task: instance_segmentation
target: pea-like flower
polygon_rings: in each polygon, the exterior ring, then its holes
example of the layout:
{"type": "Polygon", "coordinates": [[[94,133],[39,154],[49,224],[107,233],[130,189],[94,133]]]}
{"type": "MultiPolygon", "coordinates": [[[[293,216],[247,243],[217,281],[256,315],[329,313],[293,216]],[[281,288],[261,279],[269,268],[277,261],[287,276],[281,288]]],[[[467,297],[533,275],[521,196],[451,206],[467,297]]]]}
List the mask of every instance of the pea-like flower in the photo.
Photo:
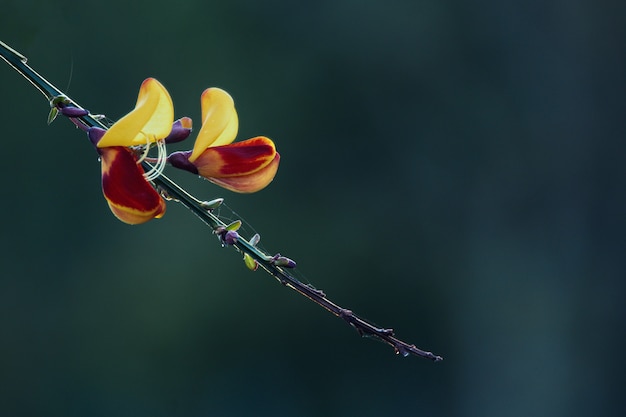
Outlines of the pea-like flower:
{"type": "Polygon", "coordinates": [[[240,142],[232,143],[237,135],[238,125],[238,119],[233,100],[227,92],[218,88],[209,88],[203,92],[201,99],[202,115],[203,122],[192,151],[175,152],[168,157],[168,161],[174,166],[198,174],[212,182],[232,191],[246,193],[258,191],[268,185],[274,177],[278,168],[280,156],[275,149],[274,143],[266,137],[260,136],[240,142]]]}
{"type": "Polygon", "coordinates": [[[155,79],[149,78],[142,83],[135,108],[108,129],[91,128],[87,133],[99,152],[101,161],[103,194],[113,214],[122,221],[129,224],[139,224],[164,215],[166,206],[164,200],[150,182],[161,174],[166,163],[202,176],[216,184],[235,192],[255,192],[267,186],[275,176],[280,158],[272,141],[265,137],[258,137],[232,144],[237,132],[238,121],[232,98],[225,91],[215,88],[206,89],[202,96],[202,111],[203,123],[192,151],[175,152],[167,157],[165,145],[183,140],[191,133],[192,121],[186,117],[174,122],[174,112],[171,97],[165,88],[155,79]],[[148,150],[155,146],[159,155],[155,158],[148,158],[148,150]],[[145,160],[153,164],[149,171],[145,172],[141,164],[145,160]]]}

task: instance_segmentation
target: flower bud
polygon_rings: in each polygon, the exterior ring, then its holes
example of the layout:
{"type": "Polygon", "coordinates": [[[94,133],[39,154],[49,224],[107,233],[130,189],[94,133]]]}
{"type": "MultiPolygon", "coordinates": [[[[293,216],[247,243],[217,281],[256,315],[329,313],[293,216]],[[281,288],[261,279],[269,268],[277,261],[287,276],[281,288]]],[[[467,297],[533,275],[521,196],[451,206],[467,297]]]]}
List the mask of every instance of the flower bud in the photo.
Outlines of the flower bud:
{"type": "Polygon", "coordinates": [[[192,130],[192,120],[188,117],[184,117],[173,122],[172,129],[169,134],[165,139],[166,144],[175,143],[185,140],[189,136],[192,130]]]}
{"type": "Polygon", "coordinates": [[[85,116],[89,114],[89,111],[86,110],[82,108],[73,106],[64,106],[59,109],[61,113],[62,114],[67,117],[80,117],[85,116]]]}
{"type": "Polygon", "coordinates": [[[243,259],[245,264],[247,268],[253,271],[257,270],[258,269],[258,265],[257,261],[252,258],[248,253],[244,253],[244,255],[243,259]]]}

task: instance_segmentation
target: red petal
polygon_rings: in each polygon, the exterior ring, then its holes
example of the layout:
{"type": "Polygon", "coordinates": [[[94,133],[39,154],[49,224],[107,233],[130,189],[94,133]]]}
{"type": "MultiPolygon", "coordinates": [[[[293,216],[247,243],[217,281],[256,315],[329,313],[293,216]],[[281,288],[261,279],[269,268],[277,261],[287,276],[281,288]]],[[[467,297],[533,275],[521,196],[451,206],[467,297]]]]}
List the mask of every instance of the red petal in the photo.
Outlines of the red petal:
{"type": "Polygon", "coordinates": [[[120,220],[129,224],[139,224],[164,215],[165,211],[165,202],[143,175],[144,171],[136,162],[135,156],[127,147],[111,147],[101,148],[102,174],[102,185],[103,193],[113,214],[120,220]]]}
{"type": "Polygon", "coordinates": [[[261,169],[247,175],[223,177],[219,178],[211,177],[207,177],[208,180],[222,187],[235,192],[244,193],[250,193],[258,191],[264,188],[273,180],[278,168],[280,160],[280,155],[276,152],[274,159],[267,165],[261,169]]]}
{"type": "Polygon", "coordinates": [[[274,159],[276,154],[275,146],[271,140],[265,137],[257,137],[248,140],[221,146],[207,148],[193,163],[197,167],[199,174],[205,177],[220,178],[247,175],[259,170],[271,163],[274,159]]]}

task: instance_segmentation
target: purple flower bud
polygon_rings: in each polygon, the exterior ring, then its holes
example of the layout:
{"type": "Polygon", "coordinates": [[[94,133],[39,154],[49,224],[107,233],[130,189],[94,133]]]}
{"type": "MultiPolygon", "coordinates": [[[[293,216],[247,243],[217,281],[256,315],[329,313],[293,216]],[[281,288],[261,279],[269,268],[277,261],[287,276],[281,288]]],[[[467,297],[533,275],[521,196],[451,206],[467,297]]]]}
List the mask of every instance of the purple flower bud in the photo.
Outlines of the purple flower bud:
{"type": "Polygon", "coordinates": [[[172,129],[169,135],[164,139],[167,144],[179,142],[185,140],[190,134],[192,130],[191,125],[191,119],[187,117],[183,118],[175,121],[172,126],[172,129]]]}
{"type": "Polygon", "coordinates": [[[178,151],[169,155],[167,159],[170,164],[174,167],[185,170],[197,175],[198,174],[198,170],[195,165],[188,160],[189,156],[191,155],[191,151],[178,151]]]}
{"type": "Polygon", "coordinates": [[[80,117],[88,115],[89,113],[88,111],[82,108],[73,106],[62,106],[64,107],[59,107],[59,110],[64,116],[69,117],[80,117]]]}
{"type": "Polygon", "coordinates": [[[98,127],[92,127],[87,130],[88,137],[92,144],[97,148],[97,145],[106,132],[106,130],[98,127]]]}
{"type": "Polygon", "coordinates": [[[222,241],[225,245],[234,245],[237,241],[239,237],[239,234],[235,231],[227,230],[220,236],[222,241]]]}
{"type": "Polygon", "coordinates": [[[272,257],[272,258],[271,262],[275,265],[280,267],[291,268],[295,268],[296,266],[296,262],[289,258],[279,255],[281,254],[277,254],[272,257]]]}

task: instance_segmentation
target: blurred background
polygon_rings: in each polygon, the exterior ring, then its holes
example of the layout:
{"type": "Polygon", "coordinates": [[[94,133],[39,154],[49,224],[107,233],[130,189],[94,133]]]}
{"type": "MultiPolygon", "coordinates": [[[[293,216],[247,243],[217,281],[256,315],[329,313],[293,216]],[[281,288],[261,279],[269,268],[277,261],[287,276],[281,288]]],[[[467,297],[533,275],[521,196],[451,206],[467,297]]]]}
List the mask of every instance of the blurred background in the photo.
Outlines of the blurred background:
{"type": "Polygon", "coordinates": [[[173,97],[177,117],[188,115],[200,125],[199,93],[213,85],[232,93],[240,116],[239,140],[263,134],[275,140],[282,157],[279,175],[267,189],[253,195],[236,195],[185,173],[167,172],[201,199],[220,197],[261,234],[263,247],[295,259],[306,278],[340,304],[383,326],[394,328],[400,338],[446,357],[442,363],[396,356],[387,345],[360,338],[349,326],[259,271],[248,272],[236,251],[223,249],[208,229],[184,208],[170,203],[165,218],[140,226],[126,226],[112,216],[101,194],[99,162],[83,133],[61,118],[47,127],[48,104],[42,96],[6,64],[0,65],[3,201],[0,207],[0,415],[7,416],[589,416],[621,416],[626,408],[625,379],[626,178],[625,145],[626,2],[620,1],[488,1],[423,0],[290,2],[278,0],[100,2],[8,0],[0,13],[1,40],[26,55],[34,68],[92,112],[117,119],[133,108],[140,83],[148,76],[159,78],[173,97]]]}

